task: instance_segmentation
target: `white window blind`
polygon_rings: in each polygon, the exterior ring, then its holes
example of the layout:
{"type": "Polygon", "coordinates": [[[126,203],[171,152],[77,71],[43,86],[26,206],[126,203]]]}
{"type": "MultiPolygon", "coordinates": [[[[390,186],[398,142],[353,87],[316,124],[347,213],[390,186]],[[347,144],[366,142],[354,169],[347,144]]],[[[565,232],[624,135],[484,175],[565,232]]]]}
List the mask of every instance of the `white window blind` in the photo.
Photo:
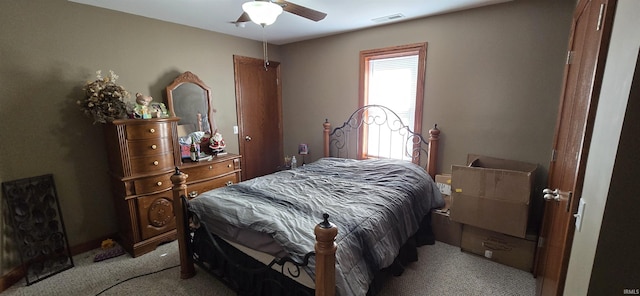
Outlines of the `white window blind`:
{"type": "MultiPolygon", "coordinates": [[[[371,105],[373,104],[386,106],[395,112],[406,126],[413,130],[415,119],[416,97],[418,77],[418,68],[419,58],[417,54],[399,57],[373,59],[369,60],[368,85],[368,92],[367,104],[371,105]]],[[[406,143],[401,134],[391,134],[383,129],[379,131],[369,130],[367,133],[367,154],[371,156],[382,156],[400,159],[411,159],[405,154],[406,143]]]]}

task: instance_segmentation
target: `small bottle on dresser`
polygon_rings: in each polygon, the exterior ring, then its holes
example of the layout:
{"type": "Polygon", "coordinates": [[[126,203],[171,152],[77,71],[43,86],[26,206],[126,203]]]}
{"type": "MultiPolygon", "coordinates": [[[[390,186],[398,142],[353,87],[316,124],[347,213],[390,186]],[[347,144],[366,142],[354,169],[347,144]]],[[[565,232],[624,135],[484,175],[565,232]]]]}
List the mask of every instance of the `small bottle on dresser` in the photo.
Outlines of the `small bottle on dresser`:
{"type": "Polygon", "coordinates": [[[195,137],[192,137],[191,141],[190,150],[190,157],[192,161],[197,161],[199,156],[198,153],[195,141],[195,137]]]}

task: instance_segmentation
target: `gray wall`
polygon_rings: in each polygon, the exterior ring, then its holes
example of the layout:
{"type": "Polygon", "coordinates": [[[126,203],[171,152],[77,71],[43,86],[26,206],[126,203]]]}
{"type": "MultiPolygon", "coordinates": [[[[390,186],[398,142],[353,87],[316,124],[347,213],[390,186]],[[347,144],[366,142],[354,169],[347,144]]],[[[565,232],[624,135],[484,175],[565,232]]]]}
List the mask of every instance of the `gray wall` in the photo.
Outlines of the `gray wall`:
{"type": "MultiPolygon", "coordinates": [[[[212,102],[217,111],[215,115],[220,131],[227,140],[229,152],[238,152],[238,143],[232,132],[232,126],[237,124],[233,70],[233,55],[262,58],[262,44],[258,42],[74,3],[63,0],[0,1],[0,87],[2,94],[0,101],[0,139],[0,182],[52,173],[55,181],[69,241],[72,246],[115,233],[117,229],[107,173],[106,151],[102,125],[92,125],[92,119],[85,117],[76,104],[77,100],[82,98],[82,86],[88,80],[94,80],[96,70],[102,70],[104,75],[113,69],[120,77],[118,82],[133,94],[137,92],[151,95],[155,101],[164,101],[164,88],[183,71],[192,71],[211,87],[213,94],[212,102]]],[[[16,256],[10,236],[1,236],[1,274],[5,274],[10,266],[15,266],[16,256]]],[[[269,52],[273,60],[279,60],[277,47],[269,52]]]]}
{"type": "Polygon", "coordinates": [[[478,153],[548,165],[562,79],[563,65],[574,1],[555,1],[549,0],[525,1],[521,0],[472,10],[443,15],[282,46],[285,124],[285,152],[292,153],[300,141],[312,143],[313,157],[321,157],[321,138],[309,131],[321,130],[321,125],[326,117],[335,123],[346,118],[358,104],[358,51],[419,42],[428,42],[423,130],[428,130],[436,122],[443,132],[441,172],[450,172],[450,165],[465,163],[467,153],[478,153]]]}
{"type": "MultiPolygon", "coordinates": [[[[114,70],[128,91],[149,94],[159,101],[164,97],[164,89],[179,73],[189,70],[200,76],[213,90],[213,104],[217,109],[216,120],[232,152],[237,152],[238,142],[231,132],[236,119],[232,58],[234,54],[261,58],[261,43],[59,0],[0,1],[0,66],[2,97],[0,101],[0,138],[0,182],[53,172],[71,246],[116,232],[116,224],[107,175],[106,151],[101,126],[84,117],[74,102],[82,96],[81,87],[86,80],[93,79],[96,70],[114,70]]],[[[512,2],[270,48],[270,59],[282,62],[285,154],[295,154],[298,142],[310,143],[311,159],[320,158],[322,122],[327,118],[335,123],[345,118],[357,106],[358,54],[360,50],[428,41],[424,131],[437,122],[442,130],[440,172],[450,172],[450,165],[464,163],[468,152],[539,163],[538,188],[545,181],[558,104],[571,15],[576,1],[519,0],[512,2]]],[[[16,263],[11,239],[2,236],[0,274],[4,274],[16,263]]]]}
{"type": "MultiPolygon", "coordinates": [[[[539,164],[536,192],[540,192],[546,181],[559,100],[564,65],[574,1],[537,0],[533,1],[520,0],[512,2],[417,20],[282,46],[283,66],[283,96],[285,153],[294,153],[298,143],[310,143],[311,159],[322,155],[322,122],[327,118],[335,125],[341,124],[358,105],[359,51],[420,42],[428,42],[423,124],[423,131],[428,131],[436,122],[442,131],[440,145],[439,172],[451,173],[451,164],[465,164],[467,154],[471,153],[529,162],[539,164]]],[[[542,206],[542,198],[533,200],[534,212],[539,213],[542,206]]],[[[532,225],[538,224],[534,218],[532,225]]]]}

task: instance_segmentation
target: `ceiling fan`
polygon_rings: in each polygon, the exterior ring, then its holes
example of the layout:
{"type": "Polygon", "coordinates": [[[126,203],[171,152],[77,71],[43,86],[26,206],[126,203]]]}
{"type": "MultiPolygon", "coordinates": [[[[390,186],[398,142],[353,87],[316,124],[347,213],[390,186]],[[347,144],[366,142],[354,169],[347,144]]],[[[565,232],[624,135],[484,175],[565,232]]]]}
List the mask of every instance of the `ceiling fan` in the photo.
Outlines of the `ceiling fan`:
{"type": "MultiPolygon", "coordinates": [[[[281,6],[282,10],[317,22],[325,18],[327,14],[313,9],[282,0],[257,0],[245,3],[246,4],[253,2],[256,4],[255,2],[268,2],[281,6]]],[[[243,5],[243,9],[245,10],[239,18],[233,23],[238,24],[251,21],[252,20],[243,5]]]]}

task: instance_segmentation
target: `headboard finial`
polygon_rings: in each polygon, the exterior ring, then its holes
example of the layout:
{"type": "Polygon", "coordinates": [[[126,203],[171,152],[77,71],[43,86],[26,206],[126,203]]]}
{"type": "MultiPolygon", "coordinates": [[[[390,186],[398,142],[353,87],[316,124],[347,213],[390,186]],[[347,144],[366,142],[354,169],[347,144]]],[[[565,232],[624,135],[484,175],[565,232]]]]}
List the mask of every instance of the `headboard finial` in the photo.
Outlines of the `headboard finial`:
{"type": "Polygon", "coordinates": [[[318,224],[323,228],[331,228],[332,226],[330,222],[328,221],[329,215],[328,213],[324,213],[323,216],[323,221],[320,223],[318,224]]]}
{"type": "Polygon", "coordinates": [[[438,129],[438,125],[436,123],[433,128],[429,130],[430,138],[438,138],[441,131],[438,129]]]}

